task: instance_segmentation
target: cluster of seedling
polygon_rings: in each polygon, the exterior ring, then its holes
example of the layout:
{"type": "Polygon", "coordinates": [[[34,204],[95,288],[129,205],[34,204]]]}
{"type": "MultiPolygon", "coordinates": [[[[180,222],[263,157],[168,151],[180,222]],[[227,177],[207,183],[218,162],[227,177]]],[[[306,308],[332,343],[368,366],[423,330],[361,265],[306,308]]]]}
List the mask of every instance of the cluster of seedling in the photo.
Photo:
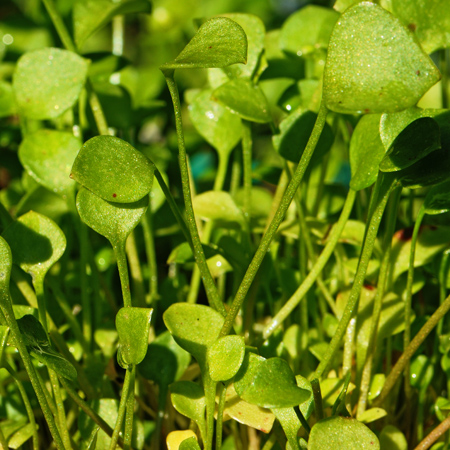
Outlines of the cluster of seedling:
{"type": "Polygon", "coordinates": [[[392,450],[449,448],[449,325],[444,316],[450,308],[449,279],[450,137],[446,48],[449,44],[450,7],[443,1],[431,0],[412,5],[408,0],[391,0],[385,4],[340,0],[331,8],[308,6],[289,16],[281,28],[267,33],[261,20],[252,14],[232,13],[198,21],[196,33],[176,58],[160,67],[172,99],[178,162],[176,177],[166,175],[176,158],[166,162],[139,140],[135,131],[147,127],[141,117],[164,117],[164,102],[138,96],[148,74],[123,63],[124,16],[151,12],[148,0],[77,0],[72,7],[73,39],[53,0],[42,1],[64,48],[47,47],[25,52],[14,65],[11,80],[0,80],[2,130],[20,126],[16,159],[21,172],[0,194],[0,359],[2,392],[0,438],[2,448],[112,449],[269,449],[312,450],[373,449],[392,450]],[[218,155],[212,183],[194,176],[188,153],[193,151],[186,133],[218,155]],[[112,21],[113,54],[82,56],[83,44],[112,21]],[[183,91],[188,108],[181,104],[174,72],[204,69],[206,86],[183,91]],[[428,54],[440,55],[441,73],[428,54]],[[161,254],[161,240],[172,245],[167,254],[161,254]],[[121,296],[113,292],[120,281],[121,296]],[[433,87],[442,78],[440,91],[433,87]]]}

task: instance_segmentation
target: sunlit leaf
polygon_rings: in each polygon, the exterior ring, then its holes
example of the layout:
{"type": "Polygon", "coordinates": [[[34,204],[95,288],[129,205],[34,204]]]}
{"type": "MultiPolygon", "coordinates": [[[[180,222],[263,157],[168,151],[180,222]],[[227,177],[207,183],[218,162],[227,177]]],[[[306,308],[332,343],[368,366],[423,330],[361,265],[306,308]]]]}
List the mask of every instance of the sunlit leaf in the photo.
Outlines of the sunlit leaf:
{"type": "Polygon", "coordinates": [[[335,26],[330,40],[324,75],[324,98],[326,106],[333,111],[345,113],[372,113],[400,111],[416,104],[425,92],[439,80],[440,75],[436,67],[416,42],[410,32],[400,21],[378,5],[364,1],[346,10],[335,26]]]}
{"type": "Polygon", "coordinates": [[[76,103],[86,79],[88,65],[86,61],[78,55],[72,52],[56,48],[45,48],[37,51],[25,53],[18,61],[13,80],[13,87],[18,107],[21,114],[32,119],[51,119],[59,116],[76,103]]]}
{"type": "Polygon", "coordinates": [[[241,336],[225,336],[220,338],[211,346],[207,349],[207,360],[212,381],[226,381],[232,378],[238,371],[243,361],[245,353],[245,347],[244,338],[241,336]]]}

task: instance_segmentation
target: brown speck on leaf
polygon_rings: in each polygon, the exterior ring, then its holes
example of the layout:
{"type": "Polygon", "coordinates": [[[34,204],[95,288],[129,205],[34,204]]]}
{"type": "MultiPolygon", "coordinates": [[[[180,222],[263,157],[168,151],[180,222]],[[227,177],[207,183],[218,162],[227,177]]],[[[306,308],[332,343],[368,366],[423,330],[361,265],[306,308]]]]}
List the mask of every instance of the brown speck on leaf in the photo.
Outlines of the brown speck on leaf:
{"type": "Polygon", "coordinates": [[[370,111],[370,109],[366,108],[365,110],[364,108],[364,113],[369,113],[370,111]]]}
{"type": "Polygon", "coordinates": [[[420,76],[420,70],[417,70],[416,73],[417,76],[420,76]]]}
{"type": "Polygon", "coordinates": [[[396,238],[402,241],[407,241],[411,240],[413,232],[413,227],[410,227],[403,229],[396,232],[395,235],[396,238]]]}
{"type": "Polygon", "coordinates": [[[209,46],[209,49],[213,48],[211,47],[213,46],[209,46]]]}
{"type": "Polygon", "coordinates": [[[69,178],[73,179],[73,175],[74,174],[70,173],[69,178]]]}
{"type": "Polygon", "coordinates": [[[367,290],[373,291],[375,288],[375,287],[369,284],[365,284],[364,287],[367,290]]]}
{"type": "Polygon", "coordinates": [[[111,195],[115,198],[118,196],[116,195],[118,194],[114,193],[111,195]]]}
{"type": "Polygon", "coordinates": [[[410,31],[415,32],[417,27],[416,24],[412,23],[408,24],[408,27],[410,31]]]}

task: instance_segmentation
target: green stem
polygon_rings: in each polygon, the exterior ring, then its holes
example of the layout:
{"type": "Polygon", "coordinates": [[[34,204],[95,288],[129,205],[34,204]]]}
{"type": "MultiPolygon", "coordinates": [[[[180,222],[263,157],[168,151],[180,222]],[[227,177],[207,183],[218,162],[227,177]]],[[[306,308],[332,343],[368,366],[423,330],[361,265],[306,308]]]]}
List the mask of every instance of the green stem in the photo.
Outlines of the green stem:
{"type": "Polygon", "coordinates": [[[439,425],[435,428],[416,446],[414,450],[426,450],[430,448],[442,435],[450,429],[450,415],[439,425]]]}
{"type": "Polygon", "coordinates": [[[112,34],[112,54],[118,56],[123,56],[124,42],[125,21],[123,15],[118,15],[113,18],[112,27],[113,30],[112,34]]]}
{"type": "Polygon", "coordinates": [[[80,257],[80,271],[81,293],[82,319],[82,329],[84,338],[89,348],[92,349],[92,337],[93,333],[92,326],[92,302],[90,301],[89,286],[89,282],[87,269],[88,263],[89,242],[88,235],[88,227],[80,220],[78,214],[76,221],[79,229],[80,257]]]}
{"type": "Polygon", "coordinates": [[[38,305],[39,318],[41,322],[46,333],[48,334],[47,312],[46,305],[46,300],[44,290],[44,279],[45,273],[44,276],[36,275],[32,280],[33,286],[36,294],[38,305]]]}
{"type": "Polygon", "coordinates": [[[136,367],[137,366],[133,365],[132,370],[132,378],[130,382],[130,387],[127,402],[126,408],[124,436],[124,450],[130,450],[131,448],[134,414],[135,398],[134,391],[136,367]]]}
{"type": "Polygon", "coordinates": [[[311,380],[311,385],[314,399],[316,416],[317,421],[322,420],[324,417],[323,406],[321,390],[319,380],[316,378],[311,380]]]}
{"type": "Polygon", "coordinates": [[[215,402],[217,386],[217,382],[213,381],[208,374],[203,374],[203,379],[204,387],[206,402],[206,437],[205,450],[212,450],[214,430],[214,424],[215,402]]]}
{"type": "Polygon", "coordinates": [[[181,107],[178,90],[177,86],[173,77],[173,71],[163,72],[170,92],[174,108],[179,150],[179,163],[181,175],[183,195],[186,210],[187,224],[191,237],[194,250],[194,256],[200,271],[210,306],[211,306],[225,316],[226,312],[207,264],[203,249],[198,232],[192,202],[187,156],[185,145],[181,113],[181,107]]]}
{"type": "Polygon", "coordinates": [[[228,167],[229,158],[229,154],[223,155],[220,152],[218,155],[218,166],[216,175],[213,188],[214,191],[219,191],[223,190],[224,185],[228,167]]]}
{"type": "Polygon", "coordinates": [[[308,292],[325,266],[333,252],[338,242],[340,236],[347,222],[353,207],[357,192],[351,189],[349,192],[338,222],[333,227],[329,235],[327,244],[307,276],[297,290],[265,328],[263,332],[263,340],[268,339],[275,330],[292,312],[308,292]]]}
{"type": "Polygon", "coordinates": [[[440,307],[435,312],[425,324],[410,343],[394,366],[386,379],[382,390],[379,396],[375,401],[373,405],[374,407],[381,406],[393,388],[412,357],[419,347],[442,318],[450,309],[450,296],[448,296],[440,307]]]}
{"type": "Polygon", "coordinates": [[[219,387],[218,391],[219,401],[217,414],[216,429],[216,445],[215,450],[221,450],[222,442],[222,435],[223,417],[223,413],[225,405],[227,386],[225,386],[221,383],[219,383],[219,387]]]}
{"type": "Polygon", "coordinates": [[[129,236],[126,242],[126,252],[129,266],[130,270],[131,280],[133,284],[133,289],[134,295],[136,299],[136,306],[143,307],[145,306],[145,288],[144,284],[142,271],[137,247],[135,233],[134,229],[129,236]]]}
{"type": "Polygon", "coordinates": [[[1,431],[1,427],[0,430],[0,445],[2,449],[2,450],[5,449],[5,450],[9,448],[8,444],[2,430],[1,431]]]}
{"type": "Polygon", "coordinates": [[[95,120],[98,131],[101,135],[110,135],[109,131],[105,116],[101,104],[89,78],[86,82],[86,87],[88,94],[89,103],[95,120]]]}
{"type": "Polygon", "coordinates": [[[250,221],[251,203],[252,175],[252,146],[253,144],[252,140],[251,123],[246,120],[242,120],[243,135],[242,139],[243,161],[243,183],[244,195],[243,208],[247,221],[250,221]]]}
{"type": "Polygon", "coordinates": [[[234,321],[240,310],[245,300],[247,294],[275,234],[284,217],[295,194],[301,182],[309,162],[312,156],[326,121],[328,109],[322,104],[313,130],[304,152],[291,181],[288,185],[273,219],[264,235],[258,248],[239,287],[226,318],[220,334],[222,336],[226,335],[231,331],[234,321]]]}
{"type": "Polygon", "coordinates": [[[121,285],[122,292],[123,302],[124,307],[131,307],[132,304],[129,281],[128,267],[125,249],[125,242],[113,244],[113,249],[116,257],[119,274],[121,285]]]}
{"type": "Polygon", "coordinates": [[[65,48],[68,50],[76,53],[77,51],[76,47],[54,3],[53,0],[43,0],[43,2],[51,19],[62,42],[65,48]]]}
{"type": "Polygon", "coordinates": [[[124,382],[118,412],[118,414],[114,430],[111,439],[109,450],[115,450],[118,443],[119,437],[120,432],[121,432],[127,405],[129,392],[133,389],[132,383],[134,371],[134,365],[133,368],[126,370],[124,382]]]}
{"type": "Polygon", "coordinates": [[[394,186],[394,182],[392,178],[383,176],[383,180],[380,187],[380,196],[374,202],[374,211],[370,218],[370,222],[366,228],[367,234],[364,242],[359,261],[357,270],[352,288],[340,322],[323,358],[315,372],[314,377],[318,378],[322,377],[329,366],[333,357],[340,345],[352,316],[356,310],[363,283],[375,243],[378,230],[390,193],[394,186]]]}
{"type": "Polygon", "coordinates": [[[342,374],[345,375],[352,370],[353,359],[354,349],[355,345],[354,344],[356,332],[356,319],[354,316],[350,321],[346,331],[344,342],[343,356],[342,369],[342,374]]]}
{"type": "Polygon", "coordinates": [[[397,188],[390,202],[384,241],[384,254],[380,268],[376,295],[375,297],[370,329],[368,347],[367,345],[365,360],[360,383],[356,382],[360,387],[360,395],[358,403],[356,417],[359,417],[366,409],[368,394],[369,393],[373,359],[376,345],[378,327],[381,314],[382,306],[390,268],[390,262],[392,242],[392,237],[394,233],[397,215],[397,210],[401,192],[401,188],[397,188]]]}
{"type": "Polygon", "coordinates": [[[152,219],[153,213],[152,215],[151,204],[142,219],[141,224],[143,230],[145,249],[149,271],[149,287],[150,297],[148,303],[150,305],[156,306],[155,301],[159,299],[158,286],[158,271],[155,247],[152,219]]]}

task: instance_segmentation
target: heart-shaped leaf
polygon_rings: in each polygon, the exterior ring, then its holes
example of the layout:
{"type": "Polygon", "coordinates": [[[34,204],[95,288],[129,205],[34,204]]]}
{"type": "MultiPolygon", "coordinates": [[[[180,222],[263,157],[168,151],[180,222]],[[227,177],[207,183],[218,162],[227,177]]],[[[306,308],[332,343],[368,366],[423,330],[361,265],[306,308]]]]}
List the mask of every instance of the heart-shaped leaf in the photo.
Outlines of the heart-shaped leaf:
{"type": "Polygon", "coordinates": [[[430,189],[425,198],[424,202],[424,206],[426,214],[434,215],[444,213],[450,211],[450,181],[446,181],[442,183],[437,185],[430,189]]]}
{"type": "Polygon", "coordinates": [[[434,119],[427,117],[417,119],[411,123],[397,136],[380,164],[380,170],[384,172],[391,172],[405,169],[435,150],[440,148],[440,131],[438,123],[434,119]]]}
{"type": "Polygon", "coordinates": [[[195,127],[205,140],[215,148],[222,157],[227,157],[240,140],[242,136],[242,126],[240,117],[229,110],[217,102],[211,100],[211,90],[203,90],[194,100],[189,106],[189,111],[191,119],[195,127]]]}
{"type": "Polygon", "coordinates": [[[341,450],[345,448],[347,450],[380,450],[380,445],[377,436],[364,424],[352,418],[346,418],[338,416],[334,416],[322,420],[318,422],[312,427],[308,443],[308,450],[341,450]]]}
{"type": "Polygon", "coordinates": [[[333,111],[345,113],[371,113],[400,111],[416,104],[423,94],[441,78],[436,67],[416,42],[410,32],[400,21],[378,5],[368,2],[362,2],[346,10],[337,23],[330,39],[324,75],[324,100],[327,107],[333,111]]]}
{"type": "Polygon", "coordinates": [[[235,113],[244,119],[255,122],[262,123],[267,123],[272,121],[269,109],[269,105],[265,96],[260,87],[245,79],[233,79],[228,82],[220,86],[213,91],[212,98],[218,101],[227,107],[231,111],[235,113]]]}
{"type": "Polygon", "coordinates": [[[21,114],[32,119],[51,119],[61,115],[77,101],[86,78],[88,66],[87,62],[77,54],[69,51],[56,48],[45,48],[40,50],[29,52],[19,58],[13,80],[13,86],[17,104],[21,114]]]}
{"type": "Polygon", "coordinates": [[[288,53],[299,56],[306,56],[320,49],[326,49],[334,26],[340,15],[331,9],[319,6],[309,5],[290,15],[281,28],[280,41],[280,46],[282,50],[288,53]]]}
{"type": "Polygon", "coordinates": [[[118,360],[121,366],[125,368],[130,366],[139,364],[144,358],[147,352],[151,318],[153,310],[152,308],[122,307],[118,312],[115,320],[117,329],[119,336],[119,341],[118,360]]]}
{"type": "Polygon", "coordinates": [[[203,389],[197,384],[190,381],[179,381],[174,383],[170,386],[172,406],[181,414],[196,422],[200,430],[202,437],[205,438],[206,434],[206,420],[205,416],[206,406],[206,401],[203,389]]]}
{"type": "Polygon", "coordinates": [[[241,209],[238,207],[229,193],[222,191],[208,191],[194,197],[193,201],[193,205],[196,216],[200,217],[205,220],[210,220],[215,222],[219,226],[223,226],[238,225],[242,226],[245,222],[245,218],[241,209]]]}
{"type": "Polygon", "coordinates": [[[152,162],[128,143],[118,138],[110,136],[97,136],[85,142],[73,164],[71,177],[106,201],[121,203],[131,203],[140,200],[151,191],[155,167],[152,162]]]}
{"type": "Polygon", "coordinates": [[[252,372],[251,376],[247,377],[247,382],[245,386],[241,384],[239,393],[240,397],[249,402],[265,408],[280,408],[298,406],[310,397],[310,392],[297,386],[294,376],[287,362],[281,358],[275,357],[260,362],[252,372]]]}
{"type": "Polygon", "coordinates": [[[182,376],[188,366],[191,359],[190,354],[181,348],[175,341],[170,333],[167,331],[159,335],[149,346],[145,357],[137,369],[145,378],[153,381],[160,386],[167,386],[182,376]]]}
{"type": "Polygon", "coordinates": [[[351,171],[351,176],[350,187],[355,190],[359,190],[364,189],[370,186],[375,182],[378,175],[379,165],[385,154],[385,149],[380,138],[380,114],[371,114],[362,117],[358,123],[352,135],[350,143],[349,155],[351,171]]]}
{"type": "Polygon", "coordinates": [[[192,39],[177,57],[172,62],[166,63],[160,69],[164,71],[185,68],[220,68],[239,63],[246,63],[247,59],[247,39],[244,31],[241,26],[232,20],[224,17],[217,17],[209,20],[202,24],[202,25],[192,39]]]}
{"type": "Polygon", "coordinates": [[[111,21],[114,16],[122,14],[135,13],[149,13],[151,10],[151,3],[147,0],[121,0],[117,1],[111,0],[77,0],[73,7],[73,15],[75,42],[80,50],[85,40],[97,30],[104,26],[111,21]]]}
{"type": "Polygon", "coordinates": [[[95,231],[108,239],[113,246],[119,245],[125,242],[127,238],[140,221],[148,206],[148,195],[135,203],[113,203],[104,200],[85,188],[81,188],[77,196],[77,209],[82,221],[95,231]]]}
{"type": "Polygon", "coordinates": [[[184,349],[194,356],[202,369],[205,368],[207,350],[217,339],[224,322],[224,317],[212,308],[202,305],[183,303],[175,303],[168,308],[163,315],[164,323],[173,336],[176,342],[184,349]]]}
{"type": "MultiPolygon", "coordinates": [[[[272,137],[275,149],[279,152],[279,154],[289,161],[298,163],[302,155],[314,127],[317,116],[314,112],[306,110],[302,108],[298,108],[280,123],[280,134],[272,137]]],[[[330,126],[326,122],[315,151],[311,163],[320,162],[324,156],[330,149],[334,140],[334,136],[330,126]]]]}
{"type": "Polygon", "coordinates": [[[225,336],[220,338],[207,349],[207,359],[210,376],[213,381],[227,381],[234,377],[241,366],[244,359],[245,351],[245,346],[244,337],[235,335],[233,336],[225,336]]]}
{"type": "Polygon", "coordinates": [[[247,38],[247,61],[245,65],[235,65],[229,66],[223,71],[231,78],[236,78],[238,77],[251,79],[254,75],[260,61],[260,58],[264,48],[265,28],[264,24],[260,18],[251,14],[237,13],[232,13],[230,14],[224,14],[223,17],[226,17],[238,23],[242,28],[247,38]]]}
{"type": "Polygon", "coordinates": [[[60,259],[64,252],[66,247],[66,238],[62,231],[54,221],[34,211],[30,211],[20,217],[15,221],[4,231],[3,236],[7,241],[11,248],[14,263],[18,265],[26,272],[32,275],[32,277],[44,277],[53,264],[60,259]]]}
{"type": "Polygon", "coordinates": [[[438,49],[447,48],[450,46],[450,4],[445,0],[429,0],[425,2],[416,1],[412,2],[405,0],[391,0],[390,7],[393,13],[402,20],[402,21],[414,34],[420,42],[425,51],[429,54],[438,49]]]}
{"type": "Polygon", "coordinates": [[[71,169],[74,160],[81,145],[81,141],[70,133],[59,131],[42,129],[34,133],[26,135],[19,147],[19,159],[24,167],[36,181],[44,186],[51,191],[59,193],[69,193],[75,188],[76,184],[70,177],[71,169]]]}
{"type": "Polygon", "coordinates": [[[201,450],[196,437],[191,437],[189,438],[184,440],[180,443],[179,450],[201,450]]]}

